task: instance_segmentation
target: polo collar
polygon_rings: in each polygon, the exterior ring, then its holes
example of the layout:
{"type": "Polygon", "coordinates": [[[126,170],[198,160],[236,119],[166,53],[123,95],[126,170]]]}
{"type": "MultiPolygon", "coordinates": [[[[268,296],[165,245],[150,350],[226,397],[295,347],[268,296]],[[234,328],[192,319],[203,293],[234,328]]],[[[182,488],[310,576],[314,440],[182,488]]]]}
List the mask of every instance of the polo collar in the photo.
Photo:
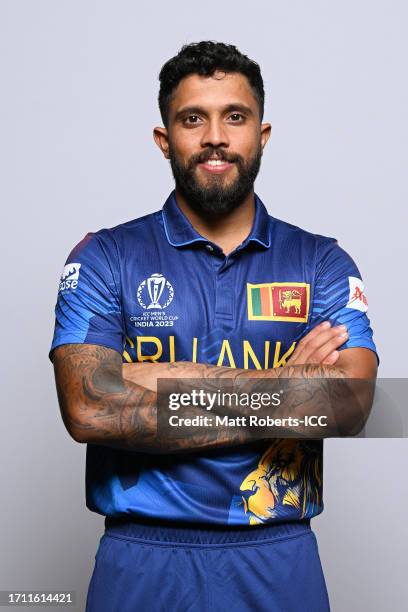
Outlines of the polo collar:
{"type": "MultiPolygon", "coordinates": [[[[172,246],[179,247],[185,246],[197,242],[202,242],[208,244],[208,239],[200,235],[194,228],[178,206],[175,195],[175,190],[173,190],[167,199],[162,210],[162,215],[165,233],[168,241],[172,246]]],[[[250,233],[241,246],[244,247],[250,242],[254,242],[260,244],[266,248],[270,248],[270,219],[266,208],[258,196],[255,193],[255,219],[250,233]]]]}

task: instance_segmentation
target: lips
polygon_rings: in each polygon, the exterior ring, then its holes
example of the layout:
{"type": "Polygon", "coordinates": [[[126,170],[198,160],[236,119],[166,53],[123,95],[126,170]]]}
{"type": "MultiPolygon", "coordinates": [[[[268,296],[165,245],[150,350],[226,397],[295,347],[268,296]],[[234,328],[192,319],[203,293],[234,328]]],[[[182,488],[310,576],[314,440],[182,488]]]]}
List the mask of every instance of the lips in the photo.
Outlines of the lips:
{"type": "Polygon", "coordinates": [[[219,174],[225,172],[231,168],[234,164],[225,160],[215,159],[210,159],[197,165],[207,172],[214,174],[219,174]]]}

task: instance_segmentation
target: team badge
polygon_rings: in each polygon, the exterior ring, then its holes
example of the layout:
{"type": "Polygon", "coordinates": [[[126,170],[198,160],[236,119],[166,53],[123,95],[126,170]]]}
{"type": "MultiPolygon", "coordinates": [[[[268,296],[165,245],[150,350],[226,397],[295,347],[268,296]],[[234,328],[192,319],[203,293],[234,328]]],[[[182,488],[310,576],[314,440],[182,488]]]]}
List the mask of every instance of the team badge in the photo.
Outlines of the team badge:
{"type": "Polygon", "coordinates": [[[291,283],[276,282],[270,283],[255,284],[247,283],[248,319],[253,320],[276,321],[301,322],[307,322],[309,313],[310,293],[310,284],[295,282],[291,283]]]}
{"type": "Polygon", "coordinates": [[[349,299],[346,308],[350,308],[362,311],[363,312],[367,312],[368,308],[368,302],[366,296],[364,292],[364,285],[361,279],[357,277],[348,277],[349,281],[349,299]]]}
{"type": "Polygon", "coordinates": [[[156,273],[142,281],[139,286],[137,292],[137,298],[139,303],[143,309],[151,310],[149,309],[159,310],[167,308],[173,300],[174,294],[174,289],[168,280],[162,275],[162,274],[156,273]]]}

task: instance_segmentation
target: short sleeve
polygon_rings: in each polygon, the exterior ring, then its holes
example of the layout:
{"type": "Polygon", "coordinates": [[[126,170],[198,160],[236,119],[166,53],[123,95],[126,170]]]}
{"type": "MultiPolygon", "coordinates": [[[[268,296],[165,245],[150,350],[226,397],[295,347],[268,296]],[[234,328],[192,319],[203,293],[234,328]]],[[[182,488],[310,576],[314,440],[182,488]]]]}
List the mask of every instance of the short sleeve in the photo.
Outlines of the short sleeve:
{"type": "Polygon", "coordinates": [[[310,322],[310,329],[326,319],[333,325],[345,324],[348,329],[349,338],[338,350],[355,347],[365,347],[375,352],[379,364],[379,358],[373,338],[373,333],[368,316],[368,304],[364,284],[357,266],[349,254],[340,247],[333,237],[319,244],[317,251],[316,271],[312,312],[310,322]]]}
{"type": "Polygon", "coordinates": [[[118,285],[118,279],[114,271],[115,254],[111,244],[99,234],[89,233],[76,245],[68,257],[64,266],[59,284],[57,301],[55,309],[55,329],[49,356],[52,362],[53,351],[57,346],[73,343],[96,344],[111,348],[122,354],[124,343],[124,335],[118,285]]]}

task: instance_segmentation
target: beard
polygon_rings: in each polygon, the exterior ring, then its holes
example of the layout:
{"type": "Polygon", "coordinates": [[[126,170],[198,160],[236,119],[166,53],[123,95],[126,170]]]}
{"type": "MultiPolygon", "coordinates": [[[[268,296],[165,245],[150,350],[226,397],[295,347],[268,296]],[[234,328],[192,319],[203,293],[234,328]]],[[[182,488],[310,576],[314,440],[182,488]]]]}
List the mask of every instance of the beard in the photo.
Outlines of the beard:
{"type": "Polygon", "coordinates": [[[172,172],[175,180],[176,188],[183,196],[191,207],[198,213],[214,217],[225,215],[240,206],[253,189],[254,182],[259,171],[262,157],[262,148],[260,144],[254,156],[247,163],[243,157],[237,154],[230,154],[221,149],[209,148],[191,157],[187,165],[183,165],[177,157],[171,146],[169,148],[169,155],[172,172]],[[201,184],[196,177],[196,165],[205,162],[217,154],[217,159],[234,163],[239,175],[232,181],[224,185],[225,177],[221,174],[208,175],[207,184],[201,184]]]}

